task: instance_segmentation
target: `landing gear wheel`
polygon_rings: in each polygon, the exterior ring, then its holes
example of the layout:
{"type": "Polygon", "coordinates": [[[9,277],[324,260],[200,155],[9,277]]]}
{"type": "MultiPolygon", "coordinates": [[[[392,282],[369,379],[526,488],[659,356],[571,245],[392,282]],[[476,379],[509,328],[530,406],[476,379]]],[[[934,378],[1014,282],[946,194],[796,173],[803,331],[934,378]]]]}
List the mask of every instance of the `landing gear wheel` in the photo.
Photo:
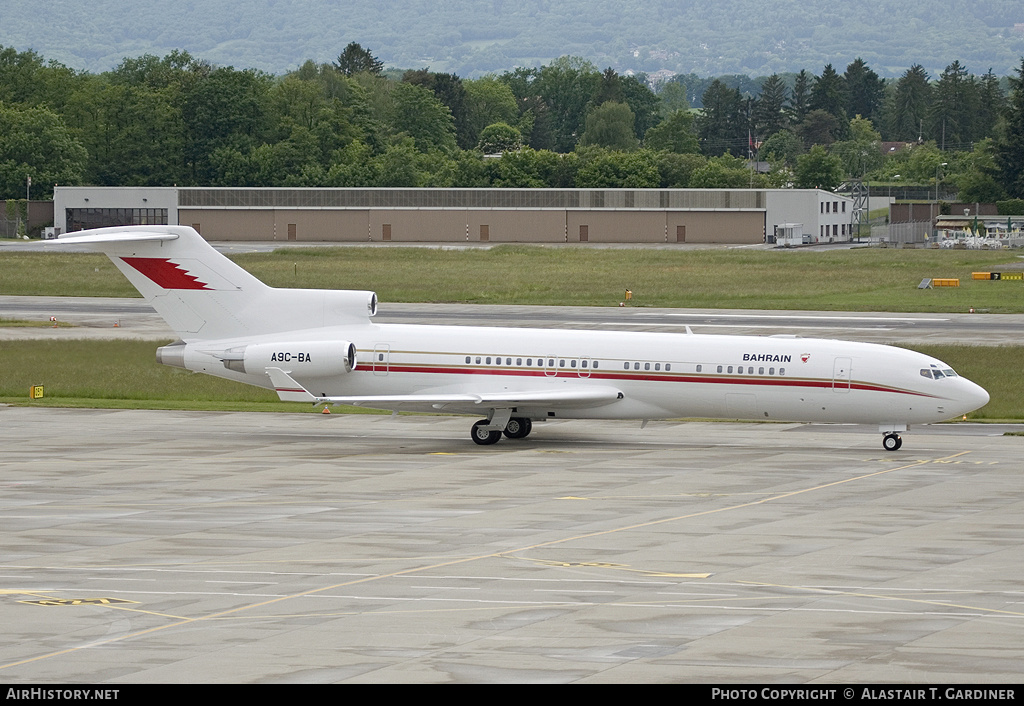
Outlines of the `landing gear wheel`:
{"type": "Polygon", "coordinates": [[[473,424],[471,432],[471,436],[474,442],[479,445],[491,445],[498,442],[502,434],[500,430],[489,430],[485,427],[491,423],[486,419],[482,419],[473,424]]]}
{"type": "Polygon", "coordinates": [[[902,439],[897,433],[890,433],[883,436],[883,448],[888,451],[896,451],[900,449],[902,445],[902,439]]]}
{"type": "Polygon", "coordinates": [[[532,430],[532,421],[528,418],[519,418],[513,417],[508,422],[504,431],[504,435],[508,438],[513,439],[517,439],[524,438],[529,435],[532,430]]]}

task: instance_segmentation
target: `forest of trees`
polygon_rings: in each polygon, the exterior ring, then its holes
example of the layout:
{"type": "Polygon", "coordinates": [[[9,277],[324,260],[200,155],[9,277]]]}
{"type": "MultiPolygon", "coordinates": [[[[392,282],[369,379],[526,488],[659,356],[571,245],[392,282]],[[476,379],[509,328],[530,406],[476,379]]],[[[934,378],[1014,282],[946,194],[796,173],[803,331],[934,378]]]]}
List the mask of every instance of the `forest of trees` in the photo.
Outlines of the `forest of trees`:
{"type": "Polygon", "coordinates": [[[49,198],[55,183],[105,185],[516,187],[834,187],[849,177],[907,184],[932,184],[939,176],[969,202],[1024,197],[1024,62],[1015,76],[976,75],[955,60],[937,77],[914,64],[897,79],[883,80],[862,59],[853,60],[842,72],[829,63],[817,75],[807,71],[746,80],[678,76],[651,89],[643,76],[621,75],[577,57],[563,57],[543,66],[470,79],[429,70],[387,71],[371,51],[351,42],[332,63],[307,63],[283,76],[213,65],[183,52],[125,59],[113,70],[96,74],[67,68],[31,52],[0,47],[0,198],[22,199],[30,176],[32,198],[49,198]],[[747,167],[750,157],[771,163],[771,173],[759,173],[747,167]],[[910,148],[884,152],[882,142],[912,143],[910,148]],[[699,82],[699,102],[690,91],[699,82]]]}

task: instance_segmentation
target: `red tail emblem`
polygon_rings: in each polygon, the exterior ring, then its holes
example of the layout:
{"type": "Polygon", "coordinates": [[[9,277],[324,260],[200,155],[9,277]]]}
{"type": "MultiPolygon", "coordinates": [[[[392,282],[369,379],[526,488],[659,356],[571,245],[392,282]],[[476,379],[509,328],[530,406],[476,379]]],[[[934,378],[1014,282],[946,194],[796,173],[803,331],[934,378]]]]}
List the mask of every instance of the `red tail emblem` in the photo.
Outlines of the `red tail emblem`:
{"type": "Polygon", "coordinates": [[[123,261],[150,279],[159,286],[166,289],[212,290],[205,282],[200,281],[180,266],[164,258],[122,257],[123,261]]]}

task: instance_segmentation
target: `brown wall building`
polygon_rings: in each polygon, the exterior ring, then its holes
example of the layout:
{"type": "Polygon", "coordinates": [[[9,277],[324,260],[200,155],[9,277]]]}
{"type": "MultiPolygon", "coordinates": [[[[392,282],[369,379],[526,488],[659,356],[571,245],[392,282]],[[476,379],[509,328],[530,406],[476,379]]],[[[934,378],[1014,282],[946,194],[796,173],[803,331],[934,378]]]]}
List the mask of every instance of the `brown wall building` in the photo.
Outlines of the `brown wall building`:
{"type": "Polygon", "coordinates": [[[399,242],[584,243],[762,243],[778,223],[803,223],[804,233],[829,237],[847,236],[850,213],[846,197],[815,190],[702,189],[439,189],[367,188],[212,188],[127,189],[87,187],[59,187],[55,194],[55,213],[62,214],[63,231],[116,224],[108,218],[121,219],[117,224],[154,223],[153,213],[162,214],[167,224],[191,225],[210,241],[399,242]]]}

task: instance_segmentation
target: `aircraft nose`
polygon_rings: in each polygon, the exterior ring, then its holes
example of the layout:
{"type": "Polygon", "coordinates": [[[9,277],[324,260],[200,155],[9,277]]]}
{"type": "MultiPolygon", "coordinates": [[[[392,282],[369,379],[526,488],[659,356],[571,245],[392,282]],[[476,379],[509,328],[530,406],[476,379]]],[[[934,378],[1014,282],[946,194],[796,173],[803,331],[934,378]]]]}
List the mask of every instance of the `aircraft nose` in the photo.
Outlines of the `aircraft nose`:
{"type": "Polygon", "coordinates": [[[984,406],[990,401],[990,397],[987,391],[977,384],[963,378],[962,382],[965,383],[962,398],[965,408],[964,415],[968,412],[976,410],[984,406]]]}

